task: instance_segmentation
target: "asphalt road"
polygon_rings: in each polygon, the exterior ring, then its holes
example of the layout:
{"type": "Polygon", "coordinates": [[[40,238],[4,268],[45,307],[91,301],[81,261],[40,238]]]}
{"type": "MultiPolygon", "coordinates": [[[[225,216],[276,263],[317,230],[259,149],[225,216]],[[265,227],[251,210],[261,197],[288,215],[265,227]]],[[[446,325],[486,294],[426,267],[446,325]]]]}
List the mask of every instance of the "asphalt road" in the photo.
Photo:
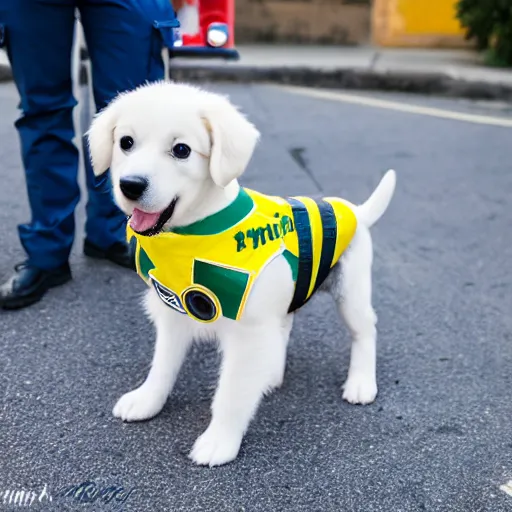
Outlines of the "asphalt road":
{"type": "MultiPolygon", "coordinates": [[[[398,188],[390,209],[375,228],[374,304],[379,316],[378,369],[379,394],[375,403],[364,407],[343,403],[340,389],[348,369],[349,339],[327,297],[317,297],[296,316],[284,387],[264,401],[235,462],[217,469],[195,467],[187,457],[195,439],[207,426],[218,366],[216,349],[202,344],[194,349],[162,414],[148,423],[122,424],[110,412],[117,398],[143,381],[151,358],[153,333],[138,306],[143,284],[135,274],[82,258],[80,230],[72,261],[75,280],[71,284],[51,292],[43,302],[28,310],[0,315],[0,510],[12,510],[1,501],[6,491],[25,489],[41,494],[45,484],[54,501],[36,500],[31,508],[45,510],[201,511],[281,511],[406,512],[425,511],[498,512],[512,510],[512,498],[499,488],[512,478],[512,353],[511,128],[477,124],[305,97],[264,86],[218,87],[241,105],[263,132],[263,139],[242,183],[268,193],[289,194],[325,193],[342,195],[354,201],[364,201],[389,166],[398,171],[398,188]],[[93,480],[100,489],[117,485],[133,491],[123,504],[76,504],[71,497],[58,497],[58,490],[93,480]]],[[[12,123],[16,117],[16,94],[12,85],[0,86],[0,277],[7,277],[14,263],[23,258],[15,226],[29,217],[16,136],[12,123]]],[[[510,107],[393,96],[399,101],[512,119],[510,107]]],[[[78,215],[80,229],[83,223],[83,205],[78,215]]]]}

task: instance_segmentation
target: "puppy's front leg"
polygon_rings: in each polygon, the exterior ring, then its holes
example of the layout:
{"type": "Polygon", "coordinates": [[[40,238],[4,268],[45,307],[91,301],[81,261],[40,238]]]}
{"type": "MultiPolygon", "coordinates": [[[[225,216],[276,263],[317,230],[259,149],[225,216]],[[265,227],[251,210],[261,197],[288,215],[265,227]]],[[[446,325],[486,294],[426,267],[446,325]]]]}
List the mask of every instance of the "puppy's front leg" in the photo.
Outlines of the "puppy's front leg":
{"type": "Polygon", "coordinates": [[[138,388],[122,396],[113,409],[114,416],[126,421],[138,421],[148,419],[159,413],[163,407],[173,387],[192,340],[187,324],[177,313],[173,312],[160,301],[152,289],[147,296],[147,307],[156,328],[156,341],[152,365],[145,382],[138,388]]]}
{"type": "Polygon", "coordinates": [[[256,410],[263,395],[275,379],[275,369],[280,362],[281,356],[279,346],[282,342],[281,326],[277,321],[275,325],[245,326],[237,325],[222,334],[221,343],[223,358],[219,382],[212,405],[212,417],[209,427],[197,440],[190,455],[191,459],[198,464],[212,466],[224,464],[235,459],[239,451],[243,436],[256,410]],[[277,356],[278,362],[273,361],[277,356]]]}

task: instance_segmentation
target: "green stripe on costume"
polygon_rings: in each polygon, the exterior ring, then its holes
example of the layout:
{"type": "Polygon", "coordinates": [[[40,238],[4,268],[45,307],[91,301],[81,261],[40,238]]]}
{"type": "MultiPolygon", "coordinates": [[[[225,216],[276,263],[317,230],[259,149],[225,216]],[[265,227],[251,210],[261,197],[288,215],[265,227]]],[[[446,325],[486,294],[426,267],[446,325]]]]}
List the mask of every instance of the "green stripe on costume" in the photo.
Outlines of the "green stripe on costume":
{"type": "Polygon", "coordinates": [[[187,226],[177,227],[173,228],[172,232],[182,235],[215,235],[231,228],[250,214],[254,206],[253,200],[242,187],[240,189],[238,196],[232,203],[222,210],[212,215],[187,226]]]}
{"type": "Polygon", "coordinates": [[[244,296],[249,279],[249,273],[239,271],[202,261],[194,260],[193,279],[194,284],[199,284],[210,290],[217,296],[222,309],[223,316],[236,321],[244,296]]]}

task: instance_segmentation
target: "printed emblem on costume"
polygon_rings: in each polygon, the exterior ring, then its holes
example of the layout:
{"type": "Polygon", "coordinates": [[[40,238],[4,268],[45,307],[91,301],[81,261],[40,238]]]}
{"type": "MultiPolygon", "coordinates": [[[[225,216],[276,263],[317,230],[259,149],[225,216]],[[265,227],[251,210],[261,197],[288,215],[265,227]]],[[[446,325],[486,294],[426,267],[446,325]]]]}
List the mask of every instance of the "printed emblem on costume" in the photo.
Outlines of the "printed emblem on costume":
{"type": "Polygon", "coordinates": [[[222,311],[218,299],[211,291],[204,287],[195,285],[184,291],[182,295],[187,314],[198,321],[208,323],[217,320],[222,311]]]}
{"type": "Polygon", "coordinates": [[[183,307],[178,295],[158,281],[152,276],[150,274],[150,278],[158,295],[163,302],[170,307],[178,312],[183,314],[187,314],[187,311],[183,307]]]}

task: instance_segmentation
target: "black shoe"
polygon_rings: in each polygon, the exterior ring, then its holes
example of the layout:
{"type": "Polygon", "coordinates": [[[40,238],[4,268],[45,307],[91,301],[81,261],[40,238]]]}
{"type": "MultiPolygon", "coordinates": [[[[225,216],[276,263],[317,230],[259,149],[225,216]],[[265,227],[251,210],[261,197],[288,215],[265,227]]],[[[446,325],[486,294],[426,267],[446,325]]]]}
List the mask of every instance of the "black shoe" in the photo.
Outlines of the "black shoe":
{"type": "Polygon", "coordinates": [[[42,298],[49,289],[66,283],[72,279],[70,268],[67,263],[53,270],[43,270],[25,263],[20,263],[15,268],[15,274],[5,283],[0,288],[0,307],[4,309],[11,310],[24,308],[37,302],[42,298]]]}
{"type": "Polygon", "coordinates": [[[99,259],[106,259],[120,266],[134,270],[136,269],[135,260],[135,253],[134,248],[129,244],[121,242],[116,242],[107,249],[103,249],[90,242],[89,240],[85,239],[84,244],[84,254],[89,257],[99,259]]]}

